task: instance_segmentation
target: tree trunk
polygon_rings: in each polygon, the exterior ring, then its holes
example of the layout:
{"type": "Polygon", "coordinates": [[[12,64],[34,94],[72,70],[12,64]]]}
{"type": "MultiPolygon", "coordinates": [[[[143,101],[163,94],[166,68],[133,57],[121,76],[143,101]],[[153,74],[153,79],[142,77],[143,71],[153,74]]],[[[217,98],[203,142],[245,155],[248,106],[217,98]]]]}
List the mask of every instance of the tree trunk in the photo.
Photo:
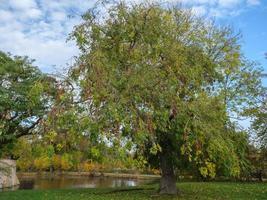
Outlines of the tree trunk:
{"type": "Polygon", "coordinates": [[[159,193],[162,194],[168,194],[172,195],[177,194],[176,179],[176,177],[174,171],[174,165],[173,160],[171,155],[170,157],[171,152],[167,152],[163,150],[160,156],[160,165],[162,176],[160,182],[160,186],[159,193]]]}
{"type": "Polygon", "coordinates": [[[53,172],[53,166],[51,164],[49,168],[50,174],[54,173],[53,172]]]}
{"type": "Polygon", "coordinates": [[[259,170],[258,177],[259,181],[262,182],[263,182],[263,170],[259,170]]]}

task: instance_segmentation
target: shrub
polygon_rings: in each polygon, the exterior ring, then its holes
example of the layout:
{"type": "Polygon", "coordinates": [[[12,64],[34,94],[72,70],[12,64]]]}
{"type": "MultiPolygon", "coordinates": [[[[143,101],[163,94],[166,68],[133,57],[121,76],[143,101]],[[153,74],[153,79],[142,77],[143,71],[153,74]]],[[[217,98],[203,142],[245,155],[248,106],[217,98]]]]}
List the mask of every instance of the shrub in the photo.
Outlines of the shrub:
{"type": "Polygon", "coordinates": [[[55,170],[60,170],[61,168],[61,156],[59,155],[53,155],[52,160],[52,164],[55,170]]]}
{"type": "Polygon", "coordinates": [[[33,163],[32,159],[26,158],[28,159],[24,158],[22,158],[22,157],[18,159],[16,163],[18,170],[25,171],[27,171],[31,169],[33,164],[33,163]]]}
{"type": "Polygon", "coordinates": [[[76,151],[71,154],[72,160],[73,169],[76,170],[79,168],[79,164],[81,163],[83,155],[82,152],[78,151],[76,151]]]}
{"type": "Polygon", "coordinates": [[[43,156],[39,158],[36,158],[34,161],[34,165],[35,169],[39,171],[43,170],[47,170],[50,166],[50,160],[47,156],[43,156]]]}
{"type": "Polygon", "coordinates": [[[70,170],[73,166],[72,160],[72,156],[69,154],[65,153],[61,158],[61,169],[64,170],[70,170]]]}
{"type": "Polygon", "coordinates": [[[89,162],[81,162],[83,163],[79,164],[79,171],[88,172],[89,172],[93,171],[95,166],[94,165],[93,163],[89,162]]]}

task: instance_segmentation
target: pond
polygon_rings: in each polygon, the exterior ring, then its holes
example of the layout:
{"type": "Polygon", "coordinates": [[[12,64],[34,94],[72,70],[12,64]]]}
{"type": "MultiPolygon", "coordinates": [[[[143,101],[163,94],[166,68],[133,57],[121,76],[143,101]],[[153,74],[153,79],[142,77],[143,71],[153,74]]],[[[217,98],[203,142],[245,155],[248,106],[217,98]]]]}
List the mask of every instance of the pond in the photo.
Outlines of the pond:
{"type": "Polygon", "coordinates": [[[19,187],[4,189],[5,190],[28,189],[53,189],[74,188],[110,188],[125,187],[138,186],[154,182],[156,180],[154,179],[141,179],[127,178],[105,177],[101,177],[79,176],[69,176],[64,175],[60,176],[56,176],[52,177],[44,176],[19,177],[20,184],[19,187]]]}

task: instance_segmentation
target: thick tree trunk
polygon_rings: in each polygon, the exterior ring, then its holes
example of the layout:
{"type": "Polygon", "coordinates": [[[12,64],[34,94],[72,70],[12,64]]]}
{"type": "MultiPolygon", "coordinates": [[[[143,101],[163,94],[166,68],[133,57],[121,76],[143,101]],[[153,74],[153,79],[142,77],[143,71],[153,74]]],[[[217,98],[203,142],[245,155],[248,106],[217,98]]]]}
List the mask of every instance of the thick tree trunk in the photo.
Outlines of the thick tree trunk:
{"type": "Polygon", "coordinates": [[[168,152],[168,148],[164,149],[163,149],[160,155],[160,165],[162,176],[160,182],[160,186],[159,193],[162,194],[170,194],[172,195],[177,194],[176,180],[176,176],[175,176],[173,159],[171,155],[171,152],[168,152]]]}
{"type": "Polygon", "coordinates": [[[176,177],[174,173],[173,165],[167,162],[167,159],[163,158],[161,158],[162,162],[161,163],[162,167],[161,165],[162,176],[160,182],[160,194],[177,194],[176,179],[176,177]]]}

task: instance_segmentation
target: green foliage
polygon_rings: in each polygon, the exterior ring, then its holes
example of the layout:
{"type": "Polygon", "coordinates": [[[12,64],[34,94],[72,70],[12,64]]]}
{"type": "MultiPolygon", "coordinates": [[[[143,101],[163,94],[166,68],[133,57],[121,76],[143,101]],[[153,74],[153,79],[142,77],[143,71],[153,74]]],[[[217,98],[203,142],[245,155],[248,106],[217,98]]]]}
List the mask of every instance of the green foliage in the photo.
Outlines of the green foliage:
{"type": "Polygon", "coordinates": [[[11,56],[0,51],[0,149],[5,144],[11,143],[15,139],[21,136],[34,133],[34,130],[37,126],[47,111],[52,100],[53,90],[53,78],[49,77],[41,72],[38,68],[32,65],[33,61],[28,59],[27,57],[11,56]]]}
{"type": "Polygon", "coordinates": [[[251,131],[252,133],[252,137],[256,139],[256,143],[255,147],[251,146],[250,145],[249,152],[249,158],[251,165],[251,171],[253,175],[257,177],[261,182],[263,178],[263,177],[267,175],[267,170],[266,172],[267,166],[267,104],[266,87],[264,92],[262,96],[257,100],[260,101],[256,104],[250,109],[246,111],[246,115],[252,117],[252,127],[251,131]]]}
{"type": "Polygon", "coordinates": [[[253,104],[256,96],[260,93],[259,70],[255,68],[253,63],[247,62],[240,51],[239,36],[235,36],[232,30],[227,27],[219,28],[203,19],[198,18],[188,11],[178,8],[166,9],[157,4],[140,4],[128,6],[123,2],[110,7],[108,11],[108,16],[101,20],[97,14],[91,10],[84,15],[84,23],[77,27],[72,35],[82,53],[71,73],[81,88],[80,101],[89,101],[87,105],[93,108],[90,121],[95,125],[94,131],[101,135],[120,140],[125,137],[137,144],[138,152],[144,154],[149,163],[160,167],[161,158],[167,159],[170,166],[172,161],[178,168],[184,165],[190,165],[198,170],[205,177],[213,177],[217,174],[222,174],[228,176],[239,176],[245,165],[246,161],[245,154],[247,143],[246,137],[232,125],[230,118],[232,114],[241,115],[245,109],[253,104]]]}
{"type": "Polygon", "coordinates": [[[13,151],[13,156],[18,159],[17,160],[16,165],[17,163],[17,168],[23,171],[27,171],[33,167],[34,158],[32,154],[33,154],[31,145],[28,139],[27,139],[23,137],[16,142],[13,151]]]}
{"type": "MultiPolygon", "coordinates": [[[[46,171],[50,170],[61,171],[86,171],[90,172],[104,169],[108,170],[119,169],[134,169],[138,167],[137,161],[134,160],[133,154],[127,153],[124,147],[114,146],[107,147],[105,143],[92,145],[87,137],[83,136],[84,137],[80,140],[86,142],[76,146],[75,141],[72,146],[67,147],[69,148],[56,148],[63,142],[55,137],[53,137],[53,143],[47,145],[47,137],[41,138],[33,136],[31,137],[28,136],[19,138],[12,149],[10,149],[11,153],[5,152],[7,156],[11,156],[17,160],[17,167],[19,171],[46,171]],[[57,141],[61,142],[58,145],[57,141]]],[[[73,140],[78,140],[80,139],[75,138],[73,140]]]]}
{"type": "MultiPolygon", "coordinates": [[[[260,103],[256,104],[256,107],[254,104],[254,107],[248,111],[248,115],[252,116],[253,117],[252,128],[253,133],[256,133],[257,135],[258,142],[260,143],[261,147],[266,149],[267,147],[267,95],[266,95],[267,93],[263,93],[266,94],[262,96],[260,100],[260,103]]],[[[264,91],[267,92],[267,90],[264,91]]]]}
{"type": "Polygon", "coordinates": [[[61,158],[61,169],[63,170],[67,170],[71,169],[73,165],[72,160],[72,155],[65,153],[64,153],[61,158]]]}
{"type": "Polygon", "coordinates": [[[266,179],[267,175],[267,149],[263,148],[255,148],[254,146],[250,146],[249,151],[248,157],[251,164],[250,174],[249,178],[254,177],[252,178],[256,178],[260,181],[263,181],[264,176],[266,179]]]}

